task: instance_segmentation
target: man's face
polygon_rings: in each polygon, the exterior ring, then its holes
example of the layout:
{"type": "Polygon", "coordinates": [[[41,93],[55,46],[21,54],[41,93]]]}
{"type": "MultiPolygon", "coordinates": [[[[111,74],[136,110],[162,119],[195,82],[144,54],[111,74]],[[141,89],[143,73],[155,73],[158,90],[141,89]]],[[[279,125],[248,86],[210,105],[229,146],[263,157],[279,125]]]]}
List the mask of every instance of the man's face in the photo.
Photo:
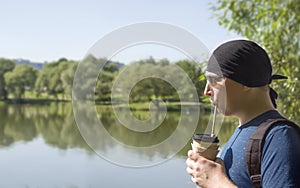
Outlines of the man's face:
{"type": "Polygon", "coordinates": [[[209,96],[210,96],[211,103],[215,106],[217,106],[220,112],[225,114],[226,104],[226,95],[225,78],[216,74],[210,72],[206,72],[205,75],[207,81],[206,86],[204,91],[204,95],[209,96]]]}
{"type": "Polygon", "coordinates": [[[240,108],[241,103],[242,105],[241,99],[243,98],[242,93],[242,87],[244,86],[230,79],[226,78],[223,77],[210,72],[206,72],[205,74],[207,81],[206,86],[204,91],[204,95],[209,96],[210,96],[212,104],[217,106],[219,111],[225,115],[233,115],[237,113],[240,108]]]}

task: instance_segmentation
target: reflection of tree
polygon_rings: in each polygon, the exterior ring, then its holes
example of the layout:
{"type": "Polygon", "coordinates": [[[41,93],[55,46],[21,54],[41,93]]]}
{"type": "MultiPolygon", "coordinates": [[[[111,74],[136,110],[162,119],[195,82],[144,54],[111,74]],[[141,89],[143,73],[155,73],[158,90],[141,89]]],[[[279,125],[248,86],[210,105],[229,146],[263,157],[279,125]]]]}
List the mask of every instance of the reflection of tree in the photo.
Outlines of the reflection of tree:
{"type": "MultiPolygon", "coordinates": [[[[85,109],[84,107],[80,114],[77,114],[77,116],[76,121],[79,128],[81,134],[92,148],[98,150],[105,152],[108,148],[112,148],[113,144],[111,139],[106,139],[107,133],[106,135],[105,129],[103,132],[102,125],[96,120],[95,119],[94,114],[90,112],[90,109],[85,109]]],[[[106,111],[110,111],[111,113],[106,115],[111,115],[113,109],[109,108],[105,108],[101,110],[106,111]]],[[[101,114],[95,114],[98,115],[99,118],[103,117],[103,114],[99,113],[101,114]]],[[[81,107],[75,105],[75,109],[76,108],[80,109],[81,107]]],[[[108,119],[110,119],[109,116],[108,119]]]]}
{"type": "Polygon", "coordinates": [[[13,141],[21,141],[19,140],[26,141],[31,141],[37,134],[36,129],[34,125],[34,120],[30,119],[23,119],[23,121],[21,122],[10,124],[9,126],[5,126],[4,130],[4,134],[9,137],[11,137],[15,140],[13,141]]]}
{"type": "MultiPolygon", "coordinates": [[[[145,147],[161,143],[163,141],[169,137],[177,127],[180,116],[178,116],[178,113],[168,113],[162,124],[155,129],[151,131],[147,132],[139,132],[133,131],[129,129],[122,125],[114,115],[110,112],[104,112],[102,116],[101,120],[104,126],[110,134],[110,135],[126,145],[137,147],[145,147]]],[[[152,112],[155,117],[154,119],[161,119],[165,117],[158,111],[152,112]]],[[[127,116],[127,113],[122,113],[119,115],[127,116]]],[[[155,123],[158,121],[153,121],[150,123],[155,123]]],[[[146,112],[140,112],[141,115],[146,112]]]]}
{"type": "MultiPolygon", "coordinates": [[[[2,132],[5,138],[10,138],[11,141],[29,141],[33,139],[37,134],[36,129],[34,125],[34,120],[25,114],[23,109],[19,108],[8,108],[7,110],[3,109],[0,111],[3,111],[1,119],[4,124],[3,125],[3,132],[2,132]]],[[[7,143],[5,139],[3,144],[7,143]]]]}
{"type": "Polygon", "coordinates": [[[38,131],[43,137],[47,144],[52,145],[58,147],[62,149],[71,148],[88,148],[84,141],[79,133],[78,129],[76,126],[72,112],[72,108],[71,104],[67,103],[52,103],[50,107],[49,113],[45,116],[41,116],[37,119],[40,120],[36,122],[36,126],[38,131]]]}
{"type": "MultiPolygon", "coordinates": [[[[181,112],[185,113],[190,114],[182,117],[180,112],[168,112],[166,117],[161,125],[152,131],[146,132],[137,132],[130,130],[123,125],[118,121],[118,118],[113,115],[111,111],[99,109],[100,117],[103,124],[105,128],[109,133],[113,137],[121,143],[129,146],[138,147],[145,147],[154,145],[159,144],[170,137],[174,133],[175,129],[178,129],[180,137],[175,138],[177,143],[183,143],[185,142],[184,138],[187,136],[192,136],[190,127],[194,122],[192,117],[196,115],[193,111],[193,107],[185,107],[186,111],[181,112]],[[185,125],[179,125],[179,120],[184,118],[185,125]]],[[[173,147],[171,142],[158,148],[155,154],[164,157],[168,157],[173,151],[169,149],[173,147]]],[[[195,132],[204,132],[209,119],[209,115],[199,117],[198,126],[195,132]]],[[[188,142],[184,149],[177,154],[179,155],[186,156],[186,152],[190,147],[190,142],[188,142]]],[[[139,117],[144,115],[149,116],[149,112],[139,111],[141,112],[134,112],[136,117],[139,117]]],[[[150,158],[154,157],[154,153],[149,152],[145,151],[144,153],[139,153],[142,155],[147,156],[150,158]]],[[[152,112],[154,116],[159,119],[163,117],[158,110],[157,112],[152,112]]],[[[119,115],[127,116],[127,113],[121,114],[119,115]]]]}
{"type": "Polygon", "coordinates": [[[0,106],[0,110],[1,112],[0,117],[3,123],[0,126],[1,145],[6,146],[14,142],[19,141],[28,141],[32,140],[38,136],[36,135],[41,135],[44,139],[47,144],[63,149],[70,148],[84,148],[89,150],[89,148],[84,141],[79,133],[78,129],[75,124],[73,115],[72,111],[72,107],[70,103],[51,103],[51,106],[42,106],[38,105],[34,106],[27,106],[9,105],[11,106],[4,105],[0,106]]]}
{"type": "Polygon", "coordinates": [[[8,112],[8,110],[4,104],[4,106],[0,104],[0,120],[1,118],[0,127],[0,145],[3,146],[7,146],[11,145],[14,141],[12,137],[5,134],[4,130],[6,126],[7,115],[6,115],[8,112]]]}
{"type": "MultiPolygon", "coordinates": [[[[134,147],[143,147],[152,146],[160,143],[171,136],[177,128],[180,136],[176,138],[176,142],[184,142],[183,138],[191,134],[189,126],[193,124],[192,118],[194,115],[191,107],[182,112],[190,114],[185,117],[184,125],[178,125],[180,118],[180,112],[168,112],[163,122],[160,126],[153,130],[145,133],[132,131],[127,128],[120,123],[114,113],[111,107],[97,107],[98,112],[98,116],[103,125],[104,129],[99,129],[100,125],[86,121],[81,128],[81,134],[79,132],[74,120],[72,108],[72,104],[68,103],[52,103],[48,106],[44,105],[25,106],[13,105],[0,105],[0,119],[2,120],[0,124],[0,146],[8,146],[13,143],[19,141],[23,141],[27,142],[33,140],[39,135],[44,139],[47,144],[63,149],[72,148],[83,148],[88,151],[92,151],[82,138],[81,135],[86,135],[92,139],[91,145],[101,152],[105,152],[112,148],[116,147],[116,143],[111,140],[111,136],[123,144],[134,147]],[[111,135],[109,139],[107,136],[107,132],[111,135]]],[[[226,142],[236,127],[232,126],[232,121],[225,121],[222,126],[219,136],[222,143],[226,142]]],[[[151,158],[157,155],[164,157],[169,157],[171,144],[159,148],[155,153],[146,151],[139,154],[151,158]]],[[[198,126],[195,132],[204,132],[210,115],[201,115],[198,122],[198,126]]],[[[178,154],[184,157],[188,149],[190,149],[190,141],[178,154]]],[[[81,114],[85,119],[93,119],[92,115],[88,110],[81,114]]],[[[148,116],[149,112],[140,111],[134,113],[141,117],[148,116]]],[[[152,112],[155,118],[160,120],[165,117],[158,112],[152,112]]]]}

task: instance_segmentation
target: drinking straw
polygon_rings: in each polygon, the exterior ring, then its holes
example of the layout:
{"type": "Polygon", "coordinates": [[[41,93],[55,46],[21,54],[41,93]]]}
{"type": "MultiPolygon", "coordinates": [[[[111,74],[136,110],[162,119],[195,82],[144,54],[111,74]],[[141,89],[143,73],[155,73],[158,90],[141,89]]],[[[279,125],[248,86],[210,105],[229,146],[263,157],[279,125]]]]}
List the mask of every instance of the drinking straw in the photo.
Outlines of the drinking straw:
{"type": "Polygon", "coordinates": [[[215,134],[215,127],[216,117],[217,111],[217,107],[215,104],[213,111],[214,111],[213,114],[212,125],[211,132],[211,136],[214,136],[215,134]]]}

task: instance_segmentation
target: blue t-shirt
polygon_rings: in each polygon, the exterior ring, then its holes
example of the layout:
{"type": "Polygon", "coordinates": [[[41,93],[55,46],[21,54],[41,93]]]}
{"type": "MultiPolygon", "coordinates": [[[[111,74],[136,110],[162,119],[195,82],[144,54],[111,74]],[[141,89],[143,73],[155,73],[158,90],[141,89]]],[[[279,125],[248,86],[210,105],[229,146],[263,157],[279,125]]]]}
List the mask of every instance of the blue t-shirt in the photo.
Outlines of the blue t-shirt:
{"type": "MultiPolygon", "coordinates": [[[[287,125],[280,125],[272,128],[266,137],[263,148],[261,165],[262,187],[300,187],[300,137],[298,132],[293,128],[287,125]]],[[[253,186],[247,172],[247,168],[245,158],[245,150],[249,139],[256,128],[258,126],[267,119],[274,118],[283,118],[276,110],[271,110],[264,113],[243,125],[238,126],[221,153],[220,158],[224,160],[227,176],[239,187],[244,188],[253,187],[253,186]]]]}

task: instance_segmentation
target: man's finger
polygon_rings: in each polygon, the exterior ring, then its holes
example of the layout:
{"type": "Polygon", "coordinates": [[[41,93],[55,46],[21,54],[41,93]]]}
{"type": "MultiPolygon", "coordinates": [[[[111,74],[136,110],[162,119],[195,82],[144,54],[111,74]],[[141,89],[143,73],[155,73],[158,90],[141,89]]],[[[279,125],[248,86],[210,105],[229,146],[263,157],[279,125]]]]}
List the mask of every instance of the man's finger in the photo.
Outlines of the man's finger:
{"type": "Polygon", "coordinates": [[[191,150],[188,152],[188,157],[192,160],[197,161],[200,155],[198,155],[200,154],[191,150]]]}
{"type": "Polygon", "coordinates": [[[193,170],[189,167],[187,167],[186,170],[189,175],[193,176],[193,170]]]}
{"type": "Polygon", "coordinates": [[[186,163],[187,166],[191,169],[193,169],[194,161],[189,158],[187,158],[186,163]]]}

